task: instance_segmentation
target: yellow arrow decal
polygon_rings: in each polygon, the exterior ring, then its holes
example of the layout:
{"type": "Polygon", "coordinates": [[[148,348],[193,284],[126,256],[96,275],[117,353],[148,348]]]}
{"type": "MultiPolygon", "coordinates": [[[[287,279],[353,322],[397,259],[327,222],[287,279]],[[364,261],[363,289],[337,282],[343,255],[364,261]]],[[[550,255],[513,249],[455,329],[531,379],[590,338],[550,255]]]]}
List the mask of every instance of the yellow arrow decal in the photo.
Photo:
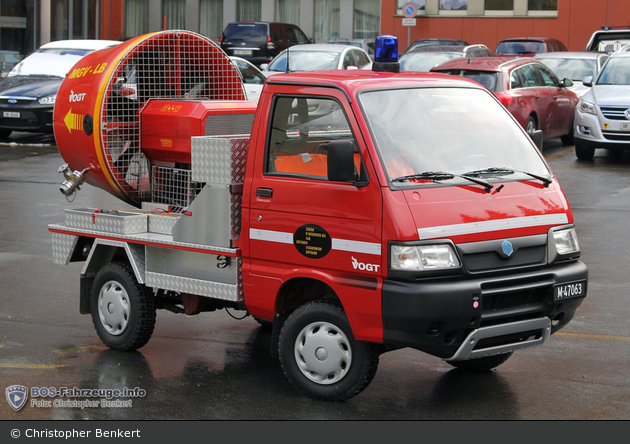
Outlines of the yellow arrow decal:
{"type": "Polygon", "coordinates": [[[64,119],[64,123],[65,123],[70,133],[73,130],[83,130],[83,125],[84,115],[77,114],[73,114],[71,108],[64,119]]]}

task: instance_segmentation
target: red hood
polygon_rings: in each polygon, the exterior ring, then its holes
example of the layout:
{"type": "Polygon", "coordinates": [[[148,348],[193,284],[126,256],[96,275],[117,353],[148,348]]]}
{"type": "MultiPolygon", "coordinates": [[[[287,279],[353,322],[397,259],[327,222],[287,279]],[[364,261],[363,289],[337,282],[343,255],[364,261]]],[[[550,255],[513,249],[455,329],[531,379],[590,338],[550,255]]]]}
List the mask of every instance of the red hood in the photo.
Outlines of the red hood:
{"type": "Polygon", "coordinates": [[[458,243],[470,242],[547,233],[549,227],[573,222],[572,213],[559,185],[554,182],[546,189],[542,184],[532,181],[506,182],[501,190],[497,192],[498,183],[490,194],[479,186],[449,187],[426,189],[407,190],[403,192],[417,227],[420,239],[449,238],[458,243]]]}

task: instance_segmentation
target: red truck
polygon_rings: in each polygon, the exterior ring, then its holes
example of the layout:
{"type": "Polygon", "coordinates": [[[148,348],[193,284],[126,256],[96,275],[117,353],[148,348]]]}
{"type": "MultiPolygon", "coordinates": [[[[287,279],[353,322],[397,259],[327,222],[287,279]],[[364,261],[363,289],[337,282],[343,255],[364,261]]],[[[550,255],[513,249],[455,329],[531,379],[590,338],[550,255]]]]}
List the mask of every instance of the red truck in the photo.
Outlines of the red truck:
{"type": "Polygon", "coordinates": [[[114,48],[85,56],[68,75],[59,92],[55,109],[55,137],[64,160],[62,192],[69,200],[84,182],[105,189],[134,207],[126,210],[95,208],[67,209],[63,223],[50,225],[55,262],[85,261],[80,278],[80,313],[92,315],[96,331],[105,345],[118,350],[136,350],[147,343],[154,328],[156,308],[190,315],[225,308],[241,310],[272,329],[271,353],[278,357],[286,376],[299,391],[314,398],[340,401],[359,394],[373,380],[381,353],[410,346],[465,370],[489,370],[505,362],[514,351],[540,345],[570,321],[587,293],[588,270],[581,258],[573,214],[559,184],[537,146],[493,95],[474,81],[454,76],[398,72],[396,40],[390,36],[380,37],[373,70],[324,71],[278,74],[266,80],[258,105],[246,101],[237,71],[222,51],[204,37],[184,31],[165,31],[139,37],[114,48]]]}

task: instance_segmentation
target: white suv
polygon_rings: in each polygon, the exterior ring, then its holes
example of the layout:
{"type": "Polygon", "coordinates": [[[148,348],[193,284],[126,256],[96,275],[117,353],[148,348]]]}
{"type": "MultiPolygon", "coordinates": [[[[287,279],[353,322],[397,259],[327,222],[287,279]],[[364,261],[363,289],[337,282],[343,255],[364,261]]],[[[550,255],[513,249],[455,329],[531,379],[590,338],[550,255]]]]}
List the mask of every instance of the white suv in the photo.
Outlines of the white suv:
{"type": "Polygon", "coordinates": [[[584,86],[592,86],[590,90],[582,96],[576,107],[574,123],[575,144],[576,154],[579,159],[593,159],[595,148],[618,149],[630,149],[630,44],[611,55],[597,77],[595,82],[591,76],[585,78],[583,82],[584,86]]]}

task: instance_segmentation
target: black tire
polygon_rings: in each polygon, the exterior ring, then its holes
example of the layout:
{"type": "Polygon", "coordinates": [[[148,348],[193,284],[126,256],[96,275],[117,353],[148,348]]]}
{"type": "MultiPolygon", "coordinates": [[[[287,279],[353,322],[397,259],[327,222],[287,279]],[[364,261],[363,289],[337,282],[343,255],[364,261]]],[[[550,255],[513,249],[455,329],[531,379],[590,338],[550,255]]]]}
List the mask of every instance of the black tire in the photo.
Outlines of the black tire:
{"type": "Polygon", "coordinates": [[[115,262],[104,266],[97,274],[94,281],[91,294],[91,312],[94,325],[98,335],[104,344],[113,349],[123,351],[133,351],[145,345],[149,340],[153,332],[156,316],[156,311],[154,298],[150,289],[138,283],[132,270],[128,264],[115,262]]]}
{"type": "Polygon", "coordinates": [[[578,138],[575,141],[575,150],[577,158],[581,160],[592,160],[594,156],[595,148],[583,145],[578,138]]]}
{"type": "Polygon", "coordinates": [[[331,300],[318,300],[306,304],[297,309],[288,317],[281,330],[278,347],[280,363],[285,374],[297,390],[313,398],[330,401],[344,401],[360,393],[370,384],[376,373],[379,360],[379,352],[374,344],[355,340],[343,308],[337,303],[331,300]]]}
{"type": "Polygon", "coordinates": [[[12,130],[2,129],[0,129],[0,139],[8,138],[9,136],[12,132],[12,130]]]}
{"type": "Polygon", "coordinates": [[[507,353],[492,356],[462,361],[446,361],[451,365],[461,370],[475,372],[485,372],[497,367],[507,361],[512,355],[512,351],[507,353]]]}

